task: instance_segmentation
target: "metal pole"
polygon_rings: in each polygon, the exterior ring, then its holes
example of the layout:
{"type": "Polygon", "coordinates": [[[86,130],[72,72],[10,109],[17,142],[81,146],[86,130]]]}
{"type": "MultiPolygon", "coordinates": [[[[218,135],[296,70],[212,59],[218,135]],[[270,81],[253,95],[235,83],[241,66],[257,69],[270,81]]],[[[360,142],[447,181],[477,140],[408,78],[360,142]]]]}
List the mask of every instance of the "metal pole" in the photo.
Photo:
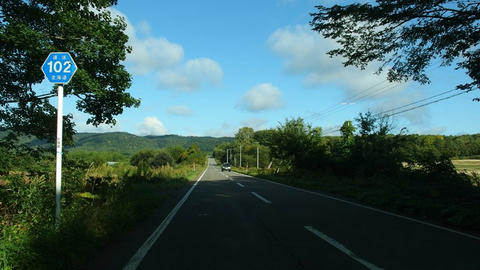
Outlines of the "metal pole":
{"type": "Polygon", "coordinates": [[[226,161],[227,163],[228,161],[228,150],[230,149],[226,149],[227,154],[226,161]]]}
{"type": "Polygon", "coordinates": [[[58,97],[57,120],[57,129],[56,152],[56,222],[57,228],[60,222],[61,194],[61,188],[62,166],[62,147],[63,125],[63,85],[58,85],[58,97]]]}
{"type": "Polygon", "coordinates": [[[257,145],[257,169],[259,169],[259,148],[257,145]]]}
{"type": "Polygon", "coordinates": [[[240,162],[239,160],[240,164],[239,163],[241,169],[242,165],[242,154],[241,149],[242,151],[242,147],[240,144],[240,158],[239,156],[240,162]]]}

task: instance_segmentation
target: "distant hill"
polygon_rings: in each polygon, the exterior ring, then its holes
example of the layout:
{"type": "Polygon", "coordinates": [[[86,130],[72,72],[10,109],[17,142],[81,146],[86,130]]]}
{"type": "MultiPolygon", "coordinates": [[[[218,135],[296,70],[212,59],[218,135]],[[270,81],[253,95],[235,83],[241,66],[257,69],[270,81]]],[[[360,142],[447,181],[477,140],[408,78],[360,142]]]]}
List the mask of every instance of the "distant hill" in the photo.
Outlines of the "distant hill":
{"type": "Polygon", "coordinates": [[[81,150],[88,151],[117,151],[126,154],[131,154],[143,149],[151,149],[162,148],[175,145],[179,145],[187,148],[196,143],[202,151],[211,152],[215,145],[229,141],[233,141],[233,138],[227,137],[222,137],[218,138],[212,137],[203,137],[185,136],[173,135],[151,136],[138,136],[124,132],[114,132],[110,133],[79,133],[74,136],[75,147],[70,150],[77,151],[81,150]]]}
{"type": "MultiPolygon", "coordinates": [[[[66,147],[65,150],[72,151],[114,151],[129,155],[137,152],[143,149],[157,149],[175,145],[179,145],[188,148],[194,143],[198,145],[201,151],[212,152],[215,145],[225,142],[233,141],[233,137],[205,137],[185,136],[173,135],[151,136],[139,136],[124,132],[111,132],[109,133],[78,133],[74,135],[75,147],[66,147]]],[[[41,145],[45,143],[41,140],[35,139],[25,138],[24,142],[28,143],[31,145],[41,145]]]]}

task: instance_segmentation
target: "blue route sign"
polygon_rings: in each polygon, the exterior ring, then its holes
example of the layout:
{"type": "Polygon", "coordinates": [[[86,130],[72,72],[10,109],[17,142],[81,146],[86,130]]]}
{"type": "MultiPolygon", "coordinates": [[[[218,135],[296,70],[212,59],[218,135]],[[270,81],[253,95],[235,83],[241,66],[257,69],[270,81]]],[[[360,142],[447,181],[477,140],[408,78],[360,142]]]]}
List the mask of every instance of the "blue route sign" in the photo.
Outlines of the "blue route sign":
{"type": "Polygon", "coordinates": [[[68,84],[76,71],[77,67],[71,55],[67,52],[51,52],[41,67],[42,71],[47,79],[50,83],[63,84],[68,84]]]}

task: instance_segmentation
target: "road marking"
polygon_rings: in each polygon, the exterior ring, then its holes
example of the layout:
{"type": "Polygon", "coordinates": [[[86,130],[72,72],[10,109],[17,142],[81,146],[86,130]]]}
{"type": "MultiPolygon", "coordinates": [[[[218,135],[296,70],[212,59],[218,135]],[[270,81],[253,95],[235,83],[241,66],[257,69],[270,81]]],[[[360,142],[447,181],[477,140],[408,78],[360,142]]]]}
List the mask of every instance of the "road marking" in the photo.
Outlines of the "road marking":
{"type": "Polygon", "coordinates": [[[446,231],[456,234],[461,235],[465,237],[477,240],[480,240],[480,237],[474,235],[451,229],[438,225],[412,218],[393,213],[384,210],[378,209],[357,203],[345,200],[331,196],[299,188],[290,186],[265,179],[260,178],[242,174],[240,173],[236,173],[244,177],[247,177],[267,182],[303,192],[341,202],[360,207],[367,209],[384,214],[407,220],[446,231]]]}
{"type": "Polygon", "coordinates": [[[371,270],[381,270],[384,268],[381,268],[375,265],[370,263],[359,257],[340,243],[312,227],[313,226],[304,226],[304,228],[311,232],[322,239],[352,258],[366,267],[371,270]]]}
{"type": "Polygon", "coordinates": [[[251,194],[252,194],[261,200],[268,204],[271,204],[271,202],[255,192],[251,192],[251,194]]]}
{"type": "Polygon", "coordinates": [[[162,222],[148,238],[124,267],[123,270],[134,270],[138,267],[145,256],[156,241],[163,232],[167,227],[171,221],[183,204],[186,201],[193,190],[205,174],[208,168],[208,164],[207,167],[199,178],[172,210],[162,222]]]}
{"type": "Polygon", "coordinates": [[[238,185],[243,188],[246,187],[244,185],[240,183],[235,183],[238,185]]]}

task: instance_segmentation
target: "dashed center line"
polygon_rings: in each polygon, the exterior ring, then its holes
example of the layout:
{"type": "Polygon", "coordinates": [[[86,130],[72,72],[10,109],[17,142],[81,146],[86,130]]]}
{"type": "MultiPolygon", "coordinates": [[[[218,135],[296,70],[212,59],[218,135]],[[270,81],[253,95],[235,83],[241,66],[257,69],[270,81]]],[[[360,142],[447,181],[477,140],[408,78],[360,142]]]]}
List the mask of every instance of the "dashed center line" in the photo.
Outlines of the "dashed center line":
{"type": "Polygon", "coordinates": [[[240,183],[235,183],[238,185],[243,188],[246,187],[244,185],[240,183]]]}
{"type": "Polygon", "coordinates": [[[358,262],[366,267],[371,270],[383,270],[383,268],[381,268],[375,265],[370,263],[359,257],[340,243],[319,231],[313,227],[311,226],[304,226],[304,228],[319,237],[344,253],[358,262]]]}
{"type": "Polygon", "coordinates": [[[251,194],[255,196],[261,200],[268,204],[271,204],[271,202],[255,192],[251,192],[251,194]]]}

